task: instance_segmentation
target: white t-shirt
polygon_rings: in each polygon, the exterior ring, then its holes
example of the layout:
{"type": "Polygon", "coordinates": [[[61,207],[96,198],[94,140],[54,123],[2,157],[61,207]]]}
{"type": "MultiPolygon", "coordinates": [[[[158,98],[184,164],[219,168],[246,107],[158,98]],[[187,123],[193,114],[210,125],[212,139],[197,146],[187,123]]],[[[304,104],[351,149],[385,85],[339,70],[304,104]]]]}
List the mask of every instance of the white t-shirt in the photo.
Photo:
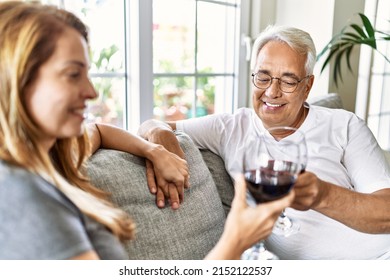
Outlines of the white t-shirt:
{"type": "MultiPolygon", "coordinates": [[[[299,129],[305,133],[308,150],[308,161],[306,170],[314,173],[321,179],[352,190],[363,193],[371,193],[381,189],[390,187],[390,168],[380,147],[366,124],[353,113],[340,109],[332,109],[305,104],[309,109],[309,114],[299,129]]],[[[300,231],[296,234],[286,237],[273,234],[267,239],[266,246],[282,259],[390,259],[390,234],[368,234],[359,232],[350,228],[339,222],[313,210],[299,211],[287,207],[286,212],[289,217],[297,221],[300,225],[300,231]]],[[[206,148],[221,156],[224,160],[226,169],[233,178],[236,172],[241,172],[241,160],[246,138],[252,132],[261,133],[264,129],[262,123],[253,110],[248,108],[240,108],[233,114],[211,115],[177,122],[177,130],[181,130],[188,134],[199,148],[206,148]]]]}

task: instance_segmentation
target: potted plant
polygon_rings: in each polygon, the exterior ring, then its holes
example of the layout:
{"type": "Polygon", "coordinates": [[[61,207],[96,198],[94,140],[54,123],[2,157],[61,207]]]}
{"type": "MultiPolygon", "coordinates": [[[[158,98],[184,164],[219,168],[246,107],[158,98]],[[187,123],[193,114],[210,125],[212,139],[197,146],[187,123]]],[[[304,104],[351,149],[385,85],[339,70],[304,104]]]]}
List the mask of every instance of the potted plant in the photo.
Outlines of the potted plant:
{"type": "Polygon", "coordinates": [[[381,40],[390,41],[390,34],[375,29],[369,19],[363,13],[359,13],[361,24],[352,23],[345,26],[339,33],[335,35],[317,56],[317,62],[322,56],[326,55],[325,61],[322,63],[321,74],[326,66],[330,64],[330,62],[334,60],[333,71],[333,78],[336,85],[337,86],[339,78],[342,82],[341,61],[345,58],[349,70],[352,72],[350,61],[351,54],[354,47],[362,45],[367,45],[384,57],[390,64],[390,59],[384,54],[377,49],[377,42],[381,40]]]}

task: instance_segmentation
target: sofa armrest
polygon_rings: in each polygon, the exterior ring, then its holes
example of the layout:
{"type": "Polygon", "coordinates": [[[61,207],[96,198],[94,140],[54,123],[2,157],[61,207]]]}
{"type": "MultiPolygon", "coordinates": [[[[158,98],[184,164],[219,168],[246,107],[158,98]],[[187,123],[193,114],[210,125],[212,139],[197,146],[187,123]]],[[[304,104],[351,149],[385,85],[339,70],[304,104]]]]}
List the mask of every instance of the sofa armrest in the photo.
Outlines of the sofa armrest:
{"type": "Polygon", "coordinates": [[[190,169],[190,188],[185,191],[184,201],[178,210],[173,210],[168,206],[163,209],[157,208],[154,195],[150,194],[147,184],[144,159],[126,153],[113,150],[100,150],[92,156],[88,164],[88,172],[94,185],[112,194],[112,199],[118,206],[127,211],[136,223],[136,239],[126,243],[125,246],[130,259],[202,259],[211,250],[222,234],[225,220],[225,213],[215,185],[209,170],[203,160],[200,152],[189,137],[183,134],[177,134],[180,144],[185,153],[190,169]]]}

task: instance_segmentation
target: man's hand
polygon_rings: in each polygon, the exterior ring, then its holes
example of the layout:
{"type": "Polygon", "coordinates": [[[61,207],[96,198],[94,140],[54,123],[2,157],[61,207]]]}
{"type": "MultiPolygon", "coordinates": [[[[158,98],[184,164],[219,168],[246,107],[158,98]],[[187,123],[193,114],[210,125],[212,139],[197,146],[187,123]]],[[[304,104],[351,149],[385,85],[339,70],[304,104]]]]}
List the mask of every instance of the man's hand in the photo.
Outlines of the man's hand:
{"type": "Polygon", "coordinates": [[[298,176],[296,183],[294,184],[295,196],[294,202],[291,206],[292,208],[303,211],[311,209],[314,209],[321,204],[325,195],[327,189],[325,185],[326,183],[318,178],[315,174],[306,171],[298,176]]]}
{"type": "Polygon", "coordinates": [[[151,161],[147,160],[146,164],[148,185],[151,193],[156,194],[156,203],[159,208],[164,208],[167,199],[173,209],[178,209],[180,205],[184,200],[184,189],[189,187],[189,169],[183,152],[175,135],[172,131],[162,130],[156,131],[153,133],[149,134],[149,141],[159,145],[159,149],[153,153],[154,157],[151,161]]]}

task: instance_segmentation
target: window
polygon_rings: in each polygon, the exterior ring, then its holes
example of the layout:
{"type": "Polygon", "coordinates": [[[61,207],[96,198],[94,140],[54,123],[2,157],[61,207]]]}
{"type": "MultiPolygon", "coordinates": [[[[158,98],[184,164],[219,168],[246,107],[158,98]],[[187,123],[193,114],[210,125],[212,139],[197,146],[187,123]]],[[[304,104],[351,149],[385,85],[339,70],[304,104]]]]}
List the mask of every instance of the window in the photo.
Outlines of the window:
{"type": "MultiPolygon", "coordinates": [[[[238,59],[240,49],[246,49],[240,45],[240,35],[246,30],[240,30],[241,10],[242,1],[236,0],[121,0],[48,0],[40,2],[58,5],[77,14],[90,28],[91,64],[90,75],[99,95],[98,99],[90,103],[89,119],[112,124],[132,130],[137,128],[140,122],[150,118],[158,118],[164,120],[174,120],[194,117],[219,112],[232,112],[237,106],[238,91],[239,83],[247,83],[247,73],[241,73],[243,78],[239,78],[239,63],[248,63],[238,59]]],[[[246,96],[246,92],[241,92],[241,96],[246,96]]]]}
{"type": "Polygon", "coordinates": [[[125,35],[124,1],[112,0],[86,0],[82,1],[68,0],[47,0],[42,2],[59,6],[76,14],[90,29],[91,63],[90,73],[91,79],[99,95],[96,100],[89,102],[88,117],[88,121],[97,121],[112,124],[121,127],[125,127],[126,113],[126,78],[127,78],[125,58],[125,35]]]}
{"type": "Polygon", "coordinates": [[[154,117],[164,120],[176,120],[207,115],[217,112],[232,111],[233,106],[232,102],[235,84],[236,52],[236,44],[238,36],[237,24],[239,17],[237,1],[169,0],[153,0],[153,42],[154,106],[153,111],[154,117]],[[175,7],[174,17],[172,13],[172,7],[175,7]]]}
{"type": "MultiPolygon", "coordinates": [[[[377,139],[381,147],[386,150],[390,150],[390,63],[381,55],[376,50],[373,54],[373,59],[371,71],[369,94],[369,101],[367,123],[377,139]]],[[[385,0],[378,0],[376,10],[376,29],[390,33],[390,2],[385,0]]],[[[390,41],[380,41],[376,48],[390,60],[390,41]]]]}

